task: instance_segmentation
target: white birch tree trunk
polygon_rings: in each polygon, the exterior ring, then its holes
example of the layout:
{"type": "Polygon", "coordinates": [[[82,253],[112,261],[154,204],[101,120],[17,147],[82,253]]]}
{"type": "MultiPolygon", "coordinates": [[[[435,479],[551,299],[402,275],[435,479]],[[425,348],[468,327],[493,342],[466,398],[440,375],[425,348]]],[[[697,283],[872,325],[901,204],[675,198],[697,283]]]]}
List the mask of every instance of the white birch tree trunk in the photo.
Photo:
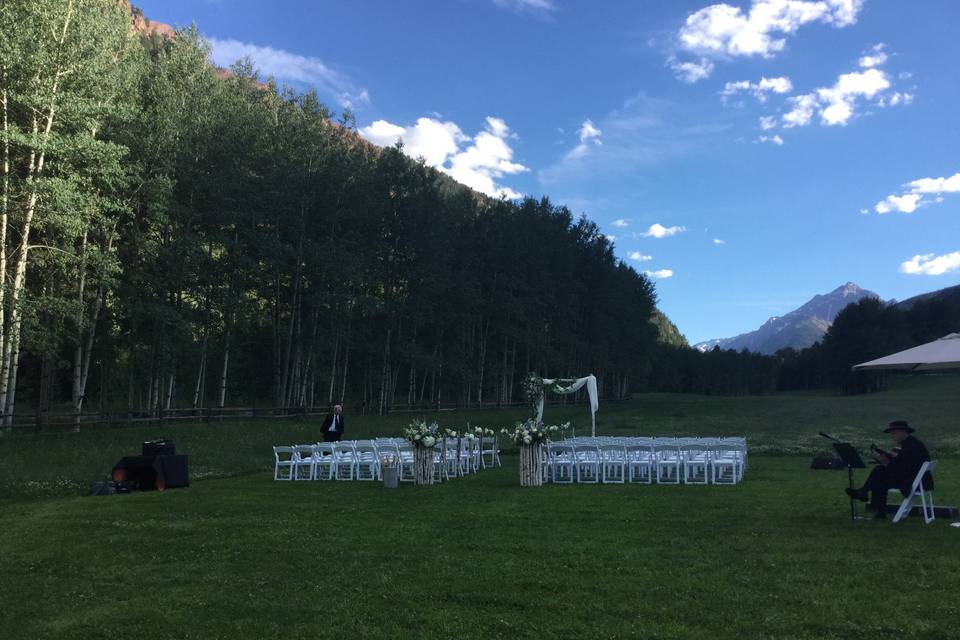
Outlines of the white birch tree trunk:
{"type": "Polygon", "coordinates": [[[535,486],[542,486],[543,482],[542,471],[543,473],[542,458],[543,444],[538,444],[524,445],[520,445],[520,484],[522,487],[535,486]]]}

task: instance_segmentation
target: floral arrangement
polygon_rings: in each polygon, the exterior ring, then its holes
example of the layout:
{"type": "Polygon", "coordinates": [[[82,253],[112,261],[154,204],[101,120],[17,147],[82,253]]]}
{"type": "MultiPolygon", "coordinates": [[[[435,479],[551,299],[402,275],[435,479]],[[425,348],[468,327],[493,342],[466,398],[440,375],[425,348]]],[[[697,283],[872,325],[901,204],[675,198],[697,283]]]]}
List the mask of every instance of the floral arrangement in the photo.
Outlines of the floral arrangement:
{"type": "Polygon", "coordinates": [[[531,420],[524,422],[517,422],[514,426],[512,431],[505,428],[500,433],[510,438],[517,446],[541,444],[545,444],[560,434],[560,436],[570,428],[570,423],[568,422],[558,425],[550,425],[536,424],[531,420]]]}
{"type": "Polygon", "coordinates": [[[424,421],[420,420],[414,420],[405,428],[403,434],[406,439],[416,447],[431,448],[443,438],[439,426],[435,423],[428,424],[424,421]]]}
{"type": "Polygon", "coordinates": [[[532,372],[521,382],[521,391],[526,402],[535,410],[544,393],[543,379],[532,372]]]}
{"type": "Polygon", "coordinates": [[[462,437],[469,440],[480,439],[486,436],[494,436],[496,435],[494,430],[489,428],[475,427],[471,429],[469,427],[463,432],[462,437]]]}
{"type": "Polygon", "coordinates": [[[398,468],[400,464],[400,459],[396,454],[390,453],[381,453],[379,456],[379,463],[381,467],[385,469],[392,468],[398,468]]]}

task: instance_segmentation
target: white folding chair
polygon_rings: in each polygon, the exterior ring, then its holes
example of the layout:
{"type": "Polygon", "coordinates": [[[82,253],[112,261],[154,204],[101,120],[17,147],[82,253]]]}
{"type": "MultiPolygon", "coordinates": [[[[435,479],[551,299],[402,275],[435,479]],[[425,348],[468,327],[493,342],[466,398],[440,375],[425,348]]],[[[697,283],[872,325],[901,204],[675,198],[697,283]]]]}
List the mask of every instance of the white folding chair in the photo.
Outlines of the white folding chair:
{"type": "Polygon", "coordinates": [[[294,467],[295,459],[294,448],[290,446],[274,446],[273,449],[275,457],[275,471],[274,480],[292,480],[294,476],[294,467]]]}
{"type": "Polygon", "coordinates": [[[626,475],[626,465],[627,463],[625,446],[621,444],[601,444],[598,449],[601,460],[601,479],[603,483],[624,483],[626,475]]]}
{"type": "Polygon", "coordinates": [[[578,444],[573,446],[574,457],[576,476],[576,481],[580,483],[599,483],[601,473],[600,454],[597,445],[593,444],[578,444]]]}
{"type": "Polygon", "coordinates": [[[694,442],[682,442],[680,446],[683,468],[683,482],[686,484],[709,484],[710,465],[709,452],[706,445],[694,442]]]}
{"type": "Polygon", "coordinates": [[[626,446],[627,481],[632,482],[641,482],[649,484],[653,482],[653,469],[655,458],[653,449],[651,445],[643,442],[632,442],[626,446]]]}
{"type": "Polygon", "coordinates": [[[742,453],[739,445],[722,441],[718,444],[713,446],[711,452],[711,473],[714,484],[736,484],[743,478],[744,466],[742,453]]]}
{"type": "Polygon", "coordinates": [[[333,478],[335,470],[335,464],[334,445],[331,443],[317,443],[314,447],[314,480],[329,480],[333,478]]]}
{"type": "Polygon", "coordinates": [[[681,458],[679,445],[674,438],[656,440],[653,445],[656,459],[656,473],[655,477],[658,484],[679,484],[681,473],[681,458]]]}
{"type": "MultiPolygon", "coordinates": [[[[433,476],[434,482],[440,482],[450,479],[449,465],[452,463],[448,461],[447,455],[448,449],[444,439],[443,438],[433,446],[434,459],[433,476]]],[[[454,477],[456,477],[456,462],[455,457],[457,449],[453,449],[454,458],[452,462],[454,466],[454,477]]]]}
{"type": "Polygon", "coordinates": [[[315,464],[313,456],[314,452],[314,445],[294,445],[293,480],[314,480],[315,464]],[[304,477],[304,470],[306,473],[304,477]]]}
{"type": "Polygon", "coordinates": [[[396,446],[399,457],[399,471],[400,469],[399,480],[402,482],[415,482],[415,446],[407,442],[405,442],[396,446]]]}
{"type": "Polygon", "coordinates": [[[558,443],[548,445],[547,450],[548,461],[550,468],[551,482],[556,483],[567,484],[575,481],[575,461],[573,447],[567,444],[558,443]]]}
{"type": "Polygon", "coordinates": [[[379,461],[377,450],[373,443],[369,441],[358,441],[354,446],[355,471],[357,480],[365,480],[372,481],[380,478],[379,461]]]}
{"type": "Polygon", "coordinates": [[[932,489],[927,490],[924,486],[925,476],[929,473],[932,481],[932,474],[937,465],[937,460],[924,462],[913,480],[909,494],[905,495],[903,500],[892,521],[894,523],[898,522],[909,514],[912,508],[914,498],[919,497],[921,502],[922,515],[927,525],[935,519],[935,513],[932,489]]]}
{"type": "Polygon", "coordinates": [[[493,436],[483,436],[480,440],[480,455],[482,468],[501,466],[499,454],[499,449],[497,445],[497,438],[493,436]],[[489,457],[489,462],[487,461],[489,457]]]}
{"type": "Polygon", "coordinates": [[[352,442],[341,442],[334,444],[334,478],[338,480],[354,480],[356,469],[356,459],[354,453],[354,446],[352,442]]]}

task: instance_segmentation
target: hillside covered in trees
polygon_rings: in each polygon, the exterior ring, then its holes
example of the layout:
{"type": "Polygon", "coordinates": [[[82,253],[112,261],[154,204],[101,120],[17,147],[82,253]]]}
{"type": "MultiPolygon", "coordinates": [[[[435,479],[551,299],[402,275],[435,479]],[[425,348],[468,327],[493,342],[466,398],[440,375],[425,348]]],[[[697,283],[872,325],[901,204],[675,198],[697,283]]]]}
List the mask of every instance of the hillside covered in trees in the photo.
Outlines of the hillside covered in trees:
{"type": "Polygon", "coordinates": [[[396,405],[489,405],[517,400],[520,380],[529,370],[556,376],[595,373],[605,396],[621,397],[645,383],[658,330],[650,321],[656,297],[652,282],[615,257],[612,246],[594,223],[544,199],[513,202],[487,199],[392,148],[375,148],[356,135],[350,113],[335,115],[312,94],[279,87],[244,64],[226,74],[211,66],[203,38],[189,29],[172,37],[142,27],[143,18],[115,0],[39,0],[0,4],[0,84],[3,164],[0,311],[0,410],[8,425],[14,412],[31,413],[69,402],[75,411],[128,407],[153,412],[179,407],[260,403],[280,407],[306,407],[344,399],[355,408],[383,414],[396,405]]]}
{"type": "Polygon", "coordinates": [[[768,393],[778,391],[824,389],[842,393],[861,393],[882,388],[887,374],[881,371],[855,372],[850,369],[854,365],[937,339],[960,330],[960,286],[912,298],[901,303],[885,303],[874,297],[867,297],[846,306],[837,316],[822,340],[805,349],[782,348],[773,355],[762,355],[746,351],[722,350],[718,347],[704,353],[667,344],[655,347],[648,389],[661,391],[735,395],[768,393]]]}

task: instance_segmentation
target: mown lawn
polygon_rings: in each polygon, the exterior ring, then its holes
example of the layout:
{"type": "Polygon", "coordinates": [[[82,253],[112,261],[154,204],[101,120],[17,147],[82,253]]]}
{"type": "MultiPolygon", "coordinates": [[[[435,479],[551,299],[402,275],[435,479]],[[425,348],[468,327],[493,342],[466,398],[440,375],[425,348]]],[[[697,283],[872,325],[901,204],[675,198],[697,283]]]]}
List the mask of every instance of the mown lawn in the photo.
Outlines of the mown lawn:
{"type": "MultiPolygon", "coordinates": [[[[517,484],[515,456],[505,456],[505,467],[439,486],[389,491],[374,483],[292,483],[271,481],[269,444],[311,439],[317,425],[284,423],[167,428],[200,476],[189,489],[98,498],[80,496],[87,481],[106,474],[115,459],[155,432],[144,428],[0,440],[0,638],[296,638],[341,637],[630,638],[960,638],[960,532],[940,520],[927,527],[915,518],[900,524],[848,521],[844,473],[808,470],[809,453],[822,449],[817,430],[855,433],[862,444],[883,439],[877,428],[896,416],[912,420],[940,462],[937,503],[957,504],[960,464],[957,454],[958,378],[906,379],[892,391],[856,399],[818,395],[739,398],[651,395],[602,408],[602,432],[746,434],[751,445],[750,470],[740,486],[552,486],[523,490],[517,484]]],[[[407,416],[354,421],[354,435],[395,431],[407,416]]],[[[507,421],[506,413],[443,414],[447,425],[462,420],[491,425],[507,421]]],[[[583,407],[547,409],[551,418],[582,417],[583,407]]]]}

